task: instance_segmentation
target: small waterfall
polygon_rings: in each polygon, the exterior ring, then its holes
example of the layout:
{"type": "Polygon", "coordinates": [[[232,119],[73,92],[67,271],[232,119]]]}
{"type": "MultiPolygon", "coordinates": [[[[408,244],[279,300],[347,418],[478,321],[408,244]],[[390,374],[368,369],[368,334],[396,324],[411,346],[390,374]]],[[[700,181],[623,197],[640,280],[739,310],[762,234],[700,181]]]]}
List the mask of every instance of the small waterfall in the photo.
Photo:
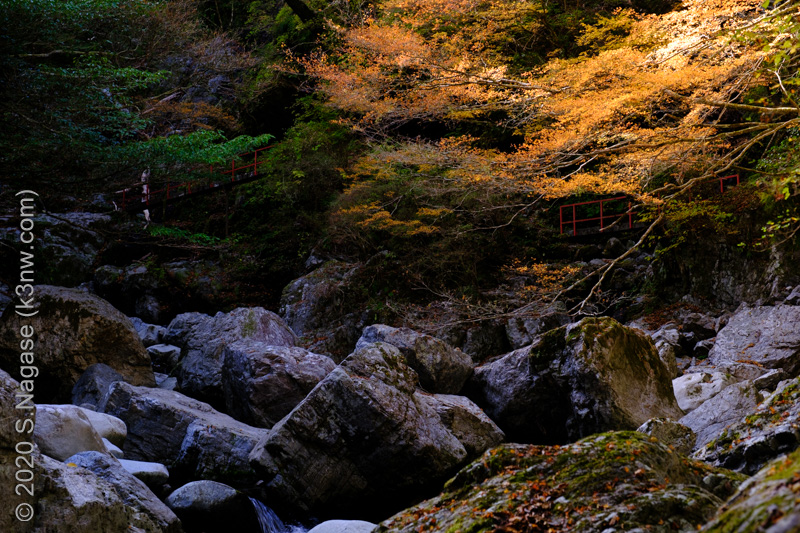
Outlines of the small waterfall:
{"type": "Polygon", "coordinates": [[[283,522],[272,509],[259,500],[251,497],[250,500],[254,507],[262,533],[303,533],[308,530],[300,526],[286,525],[283,522]]]}

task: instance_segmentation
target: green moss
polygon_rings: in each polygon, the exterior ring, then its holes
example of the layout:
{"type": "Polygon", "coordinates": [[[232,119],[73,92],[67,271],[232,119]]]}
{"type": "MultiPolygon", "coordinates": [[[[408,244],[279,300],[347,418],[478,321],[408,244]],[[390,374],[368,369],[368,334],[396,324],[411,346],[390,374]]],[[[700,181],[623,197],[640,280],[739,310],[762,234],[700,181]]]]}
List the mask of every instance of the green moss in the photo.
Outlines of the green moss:
{"type": "Polygon", "coordinates": [[[246,319],[241,327],[241,333],[243,337],[248,337],[253,336],[256,332],[256,325],[255,314],[253,310],[250,310],[246,319]]]}

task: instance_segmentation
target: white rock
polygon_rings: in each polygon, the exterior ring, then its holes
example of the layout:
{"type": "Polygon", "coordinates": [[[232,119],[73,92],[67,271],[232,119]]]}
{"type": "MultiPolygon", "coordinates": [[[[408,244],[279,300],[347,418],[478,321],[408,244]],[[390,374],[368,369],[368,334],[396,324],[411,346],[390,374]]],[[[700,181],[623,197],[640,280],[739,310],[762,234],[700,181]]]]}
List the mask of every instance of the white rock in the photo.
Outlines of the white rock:
{"type": "Polygon", "coordinates": [[[123,468],[150,487],[155,486],[160,486],[166,483],[169,478],[169,473],[167,467],[161,463],[139,461],[120,459],[119,461],[123,468]]]}
{"type": "Polygon", "coordinates": [[[736,379],[729,375],[718,372],[696,372],[686,374],[677,378],[673,379],[673,388],[679,407],[688,413],[694,410],[708,400],[715,396],[727,387],[736,382],[736,379]]]}
{"type": "Polygon", "coordinates": [[[118,446],[123,446],[127,434],[127,425],[120,419],[111,415],[95,411],[81,407],[76,407],[86,416],[94,429],[101,437],[106,439],[118,446]]]}
{"type": "Polygon", "coordinates": [[[375,529],[377,525],[373,523],[359,520],[329,520],[319,524],[307,532],[310,533],[369,533],[375,529]]]}

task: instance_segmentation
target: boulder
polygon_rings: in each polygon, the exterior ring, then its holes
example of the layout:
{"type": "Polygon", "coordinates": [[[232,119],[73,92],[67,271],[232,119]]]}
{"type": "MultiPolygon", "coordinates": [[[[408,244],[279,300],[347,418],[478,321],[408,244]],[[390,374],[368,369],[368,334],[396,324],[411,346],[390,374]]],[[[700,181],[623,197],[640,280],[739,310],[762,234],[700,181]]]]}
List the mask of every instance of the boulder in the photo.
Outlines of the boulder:
{"type": "Polygon", "coordinates": [[[763,531],[771,533],[787,533],[800,531],[800,499],[798,495],[800,488],[800,449],[787,456],[777,458],[762,469],[752,478],[741,485],[738,490],[714,518],[701,529],[704,533],[719,533],[735,531],[763,531]]]}
{"type": "Polygon", "coordinates": [[[121,374],[125,379],[137,385],[153,386],[155,382],[149,358],[129,319],[105,301],[94,295],[75,289],[50,286],[36,286],[34,309],[39,313],[33,317],[26,318],[16,315],[13,308],[7,308],[0,322],[0,366],[7,368],[19,368],[19,357],[20,329],[24,324],[33,328],[36,345],[35,355],[39,373],[36,382],[37,400],[45,402],[66,402],[70,400],[72,390],[83,372],[92,364],[105,363],[121,374]]]}
{"type": "Polygon", "coordinates": [[[692,429],[697,434],[696,448],[701,447],[719,436],[726,427],[738,421],[754,409],[760,400],[757,390],[748,381],[734,384],[724,389],[719,393],[679,420],[680,423],[692,429]]]}
{"type": "Polygon", "coordinates": [[[108,453],[107,449],[103,443],[102,438],[93,427],[89,419],[81,408],[70,405],[54,405],[38,404],[36,408],[36,425],[33,435],[33,440],[44,454],[51,457],[62,461],[73,454],[85,451],[97,451],[108,453]]]}
{"type": "Polygon", "coordinates": [[[689,461],[656,440],[636,432],[611,432],[592,436],[566,446],[542,446],[506,444],[488,451],[480,458],[463,469],[445,485],[442,494],[403,511],[381,523],[375,532],[460,531],[577,531],[594,533],[620,531],[650,531],[666,533],[673,530],[693,531],[713,515],[744,477],[724,470],[710,467],[699,461],[689,461]]]}
{"type": "Polygon", "coordinates": [[[107,414],[76,406],[58,406],[63,408],[70,407],[81,411],[87,418],[94,429],[101,438],[107,439],[115,445],[122,446],[127,435],[127,428],[122,420],[107,414]]]}
{"type": "Polygon", "coordinates": [[[137,317],[131,317],[130,319],[137,333],[142,341],[143,345],[147,348],[160,343],[166,333],[167,329],[163,326],[153,324],[149,324],[137,317]]]}
{"type": "Polygon", "coordinates": [[[222,383],[223,350],[226,346],[237,342],[256,343],[260,342],[268,345],[289,347],[295,346],[297,338],[278,315],[262,308],[238,308],[228,313],[218,313],[213,317],[199,313],[188,313],[180,315],[171,321],[164,342],[181,347],[181,357],[177,375],[180,390],[186,394],[221,408],[225,405],[224,389],[222,383]]]}
{"type": "Polygon", "coordinates": [[[122,459],[124,457],[124,453],[121,448],[117,446],[105,438],[101,438],[102,441],[105,447],[108,452],[108,454],[118,459],[122,459]]]}
{"type": "Polygon", "coordinates": [[[253,428],[215,410],[209,405],[183,395],[177,392],[154,388],[135,387],[123,382],[116,382],[112,387],[101,410],[122,419],[128,427],[128,434],[123,447],[126,458],[135,460],[165,464],[178,479],[187,477],[212,479],[234,483],[252,482],[253,474],[248,462],[248,455],[258,441],[266,434],[267,430],[253,428]]]}
{"type": "Polygon", "coordinates": [[[124,504],[132,508],[141,509],[155,523],[164,531],[181,531],[182,527],[178,518],[172,510],[166,505],[150,490],[146,484],[131,473],[116,459],[108,455],[94,451],[88,451],[71,456],[64,462],[69,466],[77,466],[87,469],[112,485],[115,491],[121,498],[124,504]]]}
{"type": "Polygon", "coordinates": [[[169,472],[165,465],[158,463],[119,459],[119,462],[125,470],[151,488],[158,488],[164,485],[169,480],[169,472]]]}
{"type": "Polygon", "coordinates": [[[146,349],[152,360],[154,369],[162,371],[167,374],[173,372],[178,366],[181,354],[181,348],[179,347],[167,344],[155,344],[146,349]]]}
{"type": "Polygon", "coordinates": [[[791,378],[800,374],[800,330],[797,326],[800,321],[800,306],[779,304],[774,306],[741,307],[730,319],[726,326],[719,331],[716,341],[709,354],[709,360],[716,365],[745,361],[752,362],[769,369],[783,369],[791,378]]]}
{"type": "Polygon", "coordinates": [[[696,452],[695,457],[715,465],[743,472],[747,474],[754,474],[768,462],[785,453],[790,452],[800,446],[800,388],[800,378],[796,378],[777,389],[772,395],[724,430],[721,434],[696,452]]]}
{"type": "Polygon", "coordinates": [[[688,455],[693,451],[696,441],[696,436],[693,431],[689,428],[672,420],[663,418],[655,418],[649,420],[637,429],[637,431],[656,438],[661,442],[669,446],[679,453],[684,455],[688,455]]]}
{"type": "Polygon", "coordinates": [[[202,531],[206,533],[218,533],[234,531],[260,531],[254,509],[248,497],[231,487],[214,481],[201,480],[188,483],[177,489],[167,497],[166,504],[179,516],[188,531],[202,531]]]}
{"type": "Polygon", "coordinates": [[[101,363],[97,363],[87,368],[73,387],[72,392],[72,403],[81,406],[90,406],[96,408],[102,401],[113,383],[117,381],[124,381],[124,377],[108,365],[101,363]]]}
{"type": "Polygon", "coordinates": [[[384,342],[397,347],[404,356],[408,365],[415,370],[419,378],[421,387],[431,393],[454,394],[459,392],[472,372],[472,360],[460,350],[453,348],[442,341],[431,336],[419,333],[407,328],[396,328],[379,324],[366,327],[356,345],[356,349],[375,342],[384,342]]]}
{"type": "Polygon", "coordinates": [[[651,339],[640,331],[623,326],[611,318],[587,318],[576,324],[550,331],[535,344],[507,354],[496,360],[476,368],[466,389],[467,395],[486,411],[513,442],[563,443],[594,433],[612,429],[635,429],[652,417],[680,418],[683,414],[676,402],[667,368],[660,360],[651,339]]]}
{"type": "Polygon", "coordinates": [[[227,412],[239,420],[261,427],[271,427],[293,409],[336,365],[329,357],[313,353],[298,347],[274,346],[261,342],[245,342],[227,345],[223,351],[222,381],[225,393],[227,412]]]}
{"type": "Polygon", "coordinates": [[[358,520],[328,520],[317,525],[308,531],[308,533],[371,533],[378,525],[374,523],[358,520]]]}
{"type": "MultiPolygon", "coordinates": [[[[147,488],[138,487],[135,492],[111,482],[89,470],[74,463],[66,464],[34,451],[29,456],[33,464],[33,498],[22,492],[22,496],[16,496],[12,491],[4,492],[3,504],[12,509],[19,505],[29,505],[34,519],[24,524],[18,521],[11,512],[0,513],[0,531],[20,533],[35,532],[81,533],[94,532],[122,532],[179,533],[183,530],[174,515],[155,498],[145,492],[147,488]]],[[[9,488],[15,485],[14,455],[0,451],[0,482],[9,488]]],[[[112,461],[110,456],[103,456],[112,461]]]]}
{"type": "Polygon", "coordinates": [[[362,346],[330,373],[293,411],[274,426],[251,453],[251,460],[261,475],[269,501],[289,508],[322,516],[347,514],[353,518],[369,519],[407,503],[432,484],[440,483],[477,453],[501,441],[504,435],[488,418],[466,400],[427,394],[417,391],[418,377],[397,348],[384,342],[362,346]]]}
{"type": "Polygon", "coordinates": [[[673,387],[676,399],[681,409],[688,413],[692,411],[727,387],[738,381],[729,374],[718,372],[711,372],[699,371],[685,374],[677,378],[673,379],[673,387]]]}

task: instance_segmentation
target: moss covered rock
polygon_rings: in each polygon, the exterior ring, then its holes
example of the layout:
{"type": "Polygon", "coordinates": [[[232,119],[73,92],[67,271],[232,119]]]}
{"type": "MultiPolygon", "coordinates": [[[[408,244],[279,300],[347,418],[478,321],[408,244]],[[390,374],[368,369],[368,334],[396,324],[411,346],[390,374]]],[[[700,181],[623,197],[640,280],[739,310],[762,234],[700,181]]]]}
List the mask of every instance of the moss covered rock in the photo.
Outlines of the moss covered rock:
{"type": "Polygon", "coordinates": [[[708,520],[745,477],[686,458],[655,439],[636,432],[611,432],[590,437],[566,446],[543,446],[508,444],[488,451],[449,481],[441,495],[402,512],[383,522],[378,531],[416,532],[540,531],[627,531],[639,528],[654,532],[694,529],[708,520]]]}
{"type": "Polygon", "coordinates": [[[535,344],[513,352],[475,369],[467,388],[467,395],[485,410],[514,442],[563,443],[603,431],[636,428],[651,418],[662,417],[677,419],[683,416],[673,392],[670,374],[660,359],[651,339],[641,331],[623,326],[611,318],[586,318],[579,323],[549,331],[535,344]]]}
{"type": "Polygon", "coordinates": [[[714,519],[703,527],[702,531],[715,533],[742,532],[748,531],[791,532],[800,531],[800,455],[800,449],[789,455],[777,459],[765,467],[752,478],[742,485],[736,493],[725,505],[714,519]]]}

